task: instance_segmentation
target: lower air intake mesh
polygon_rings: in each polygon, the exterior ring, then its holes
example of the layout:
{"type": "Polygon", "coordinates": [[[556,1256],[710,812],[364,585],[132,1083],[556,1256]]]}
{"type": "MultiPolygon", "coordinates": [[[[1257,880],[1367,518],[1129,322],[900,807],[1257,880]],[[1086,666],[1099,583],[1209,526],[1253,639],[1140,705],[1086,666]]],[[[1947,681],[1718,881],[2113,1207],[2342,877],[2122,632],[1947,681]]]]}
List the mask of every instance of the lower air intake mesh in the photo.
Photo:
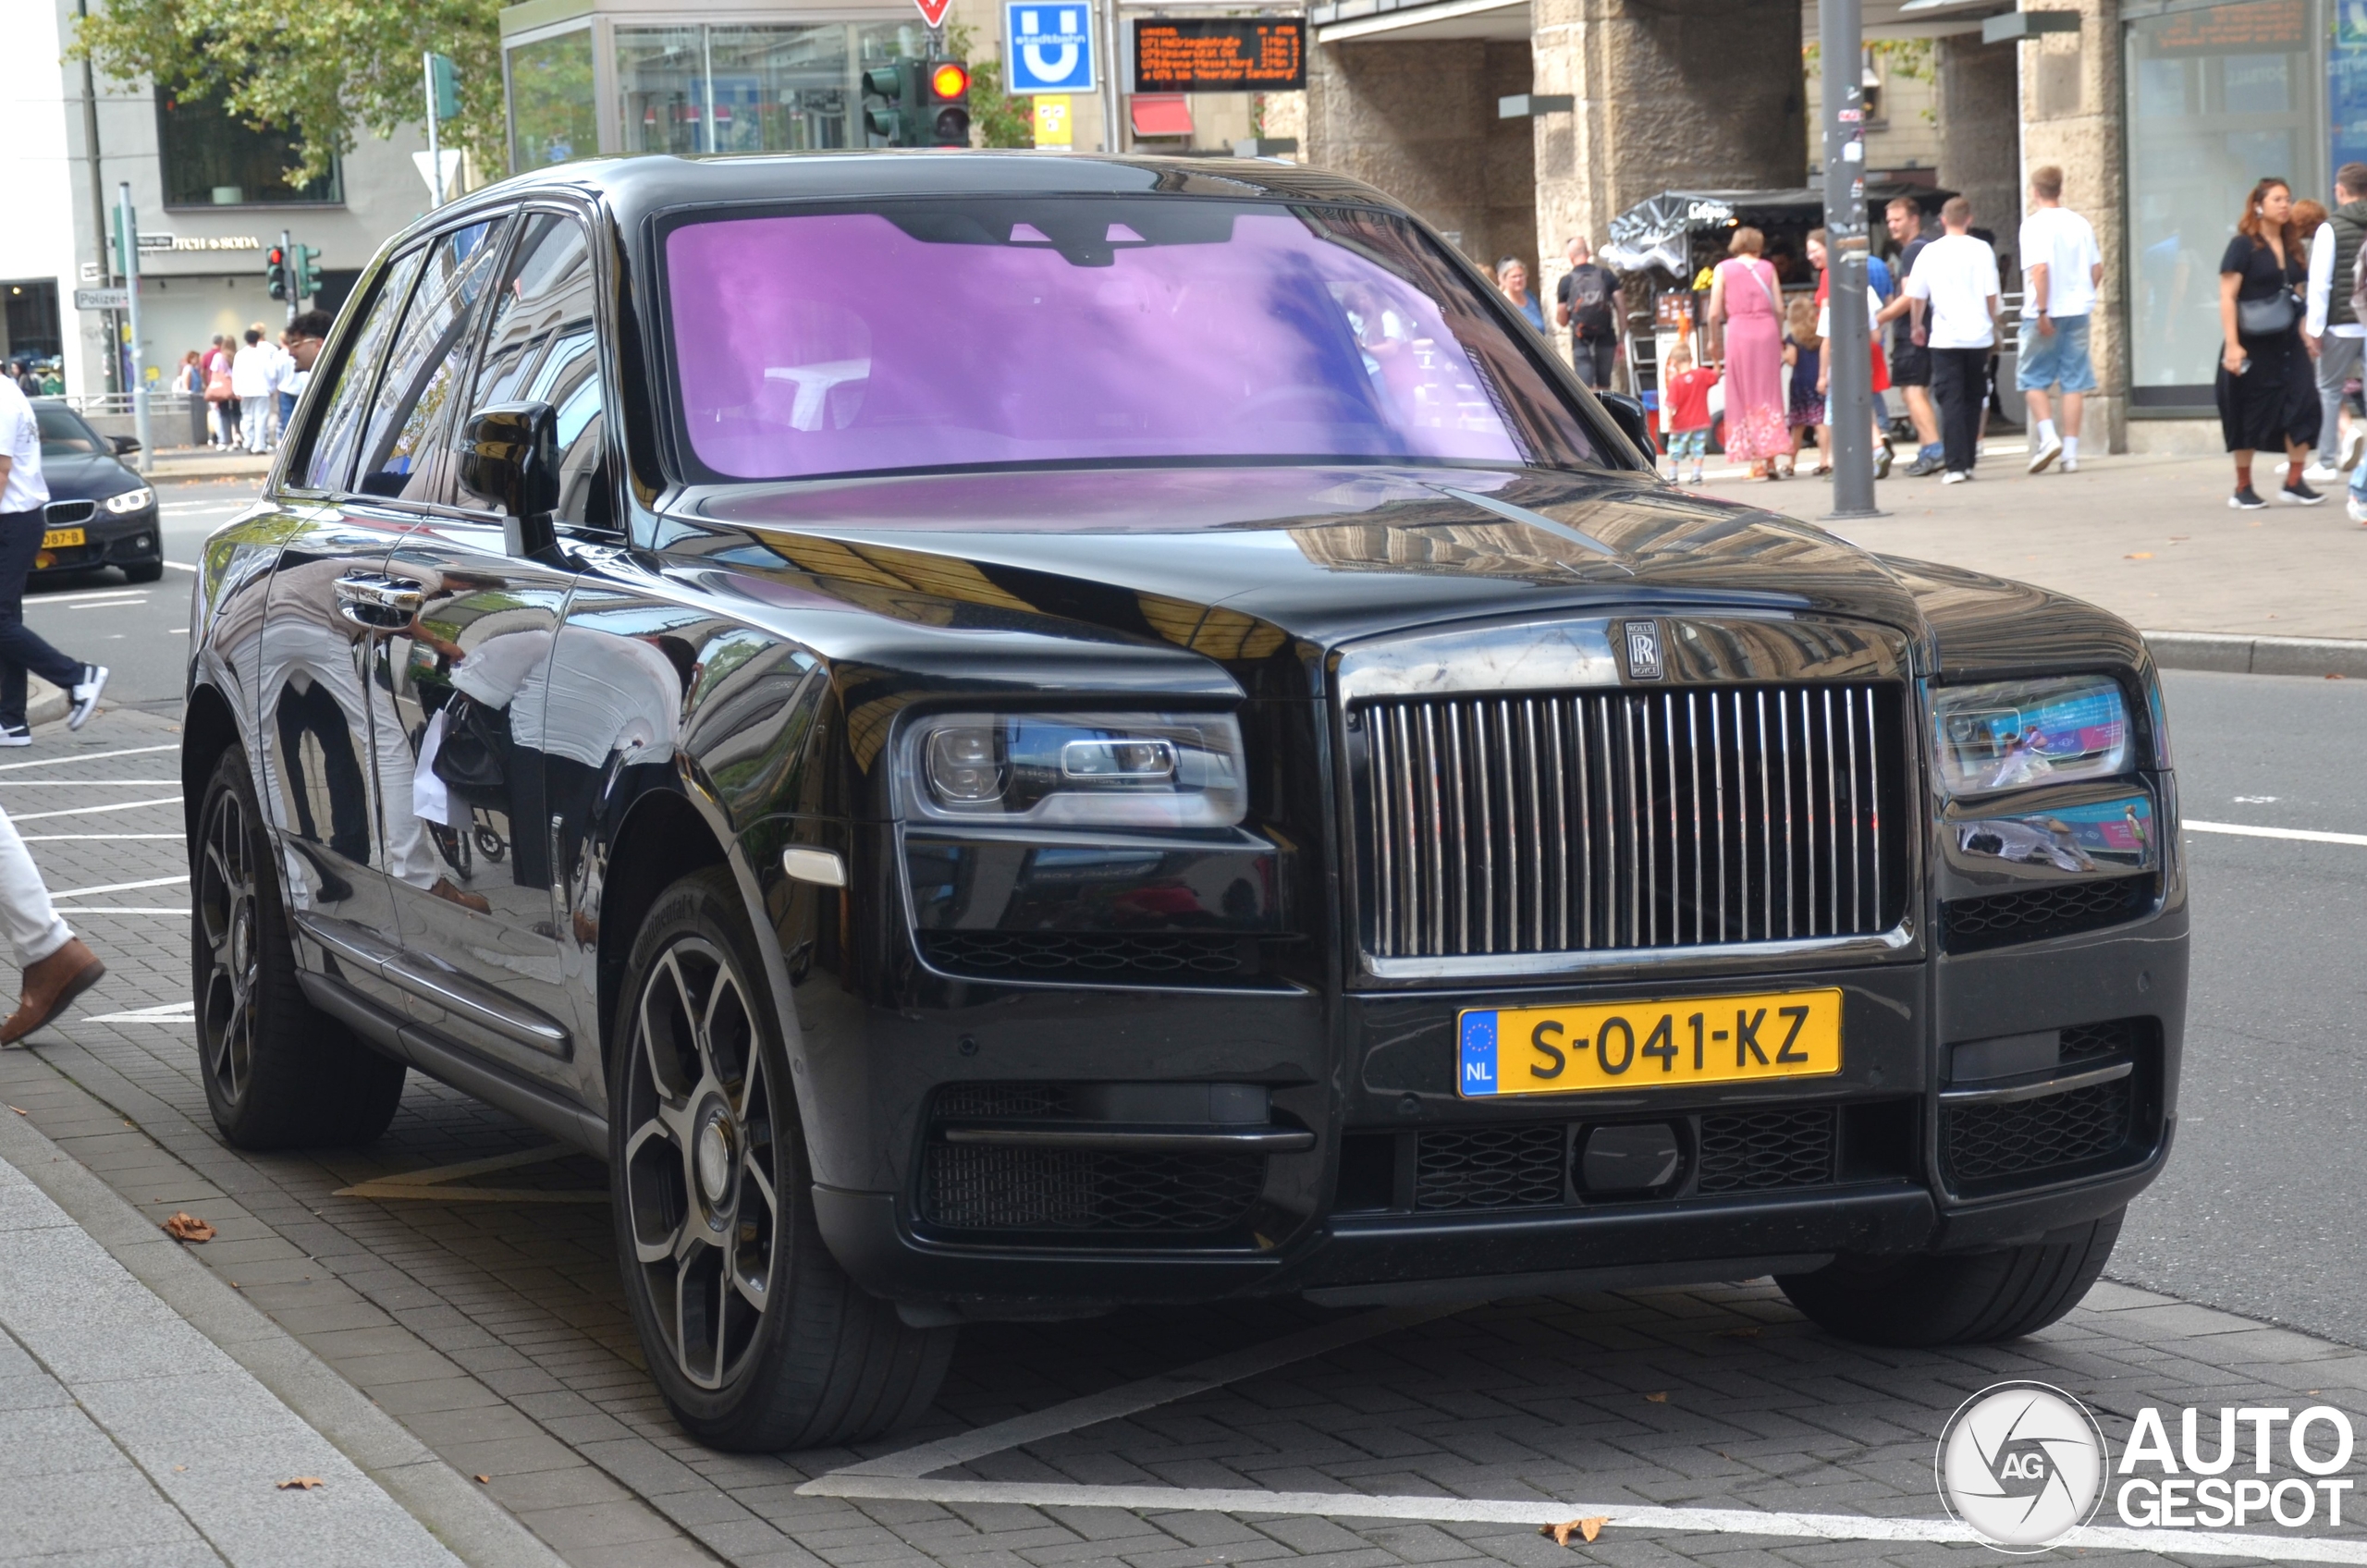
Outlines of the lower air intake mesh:
{"type": "Polygon", "coordinates": [[[1703,1116],[1699,1123],[1699,1191],[1706,1193],[1817,1186],[1834,1180],[1835,1113],[1830,1106],[1792,1110],[1767,1110],[1703,1116]]]}

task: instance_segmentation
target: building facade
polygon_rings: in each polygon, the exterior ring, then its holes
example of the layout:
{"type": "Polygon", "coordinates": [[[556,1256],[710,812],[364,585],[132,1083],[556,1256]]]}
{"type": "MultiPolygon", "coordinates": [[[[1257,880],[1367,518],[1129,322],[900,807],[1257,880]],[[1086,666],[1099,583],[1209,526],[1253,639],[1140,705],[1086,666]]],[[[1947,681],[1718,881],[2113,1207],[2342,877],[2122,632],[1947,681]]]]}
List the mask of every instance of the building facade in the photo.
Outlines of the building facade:
{"type": "Polygon", "coordinates": [[[141,357],[158,385],[168,382],[184,351],[259,323],[275,331],[287,321],[289,306],[268,297],[264,253],[284,233],[319,251],[325,284],[320,302],[333,307],[380,244],[429,206],[430,191],[411,154],[424,148],[423,133],[411,127],[391,140],[365,139],[324,178],[299,188],[287,182],[288,139],[245,126],[213,104],[141,84],[114,83],[63,58],[73,39],[73,0],[0,0],[11,47],[0,55],[0,141],[8,147],[10,221],[0,228],[0,297],[7,303],[2,357],[59,361],[66,391],[77,398],[125,389],[129,324],[121,313],[77,311],[74,291],[113,281],[107,238],[120,183],[129,181],[141,240],[141,357]]]}

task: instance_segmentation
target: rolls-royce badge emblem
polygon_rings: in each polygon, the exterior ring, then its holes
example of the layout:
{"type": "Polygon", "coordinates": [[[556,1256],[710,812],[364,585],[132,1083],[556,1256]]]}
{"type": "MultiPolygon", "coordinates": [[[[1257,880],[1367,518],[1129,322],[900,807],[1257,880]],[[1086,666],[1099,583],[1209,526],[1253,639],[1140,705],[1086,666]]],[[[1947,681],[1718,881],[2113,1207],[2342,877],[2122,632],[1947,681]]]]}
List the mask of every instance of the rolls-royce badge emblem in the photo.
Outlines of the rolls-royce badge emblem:
{"type": "Polygon", "coordinates": [[[1636,620],[1624,623],[1627,672],[1631,680],[1661,680],[1662,671],[1657,622],[1653,620],[1636,620]]]}

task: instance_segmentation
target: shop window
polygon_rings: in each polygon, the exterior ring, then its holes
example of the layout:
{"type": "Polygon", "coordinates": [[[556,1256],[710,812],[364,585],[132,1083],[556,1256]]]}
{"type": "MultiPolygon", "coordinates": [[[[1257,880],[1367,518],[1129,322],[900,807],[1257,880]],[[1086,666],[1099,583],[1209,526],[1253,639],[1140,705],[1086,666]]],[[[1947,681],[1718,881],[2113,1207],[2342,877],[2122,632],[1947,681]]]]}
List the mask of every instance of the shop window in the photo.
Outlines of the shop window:
{"type": "Polygon", "coordinates": [[[509,93],[512,171],[519,172],[597,155],[593,32],[588,27],[511,47],[507,52],[509,93]]]}
{"type": "Polygon", "coordinates": [[[2321,193],[2325,186],[2310,75],[2314,63],[2308,0],[2243,0],[2139,19],[2128,23],[2128,284],[2133,400],[2140,406],[2207,408],[2222,342],[2217,274],[2220,260],[2252,184],[2267,175],[2288,179],[2297,195],[2321,193]]]}
{"type": "Polygon", "coordinates": [[[209,99],[160,91],[156,98],[160,158],[166,206],[170,207],[342,203],[340,172],[334,160],[326,173],[300,186],[289,183],[286,172],[298,162],[293,132],[275,128],[256,129],[209,99]]]}

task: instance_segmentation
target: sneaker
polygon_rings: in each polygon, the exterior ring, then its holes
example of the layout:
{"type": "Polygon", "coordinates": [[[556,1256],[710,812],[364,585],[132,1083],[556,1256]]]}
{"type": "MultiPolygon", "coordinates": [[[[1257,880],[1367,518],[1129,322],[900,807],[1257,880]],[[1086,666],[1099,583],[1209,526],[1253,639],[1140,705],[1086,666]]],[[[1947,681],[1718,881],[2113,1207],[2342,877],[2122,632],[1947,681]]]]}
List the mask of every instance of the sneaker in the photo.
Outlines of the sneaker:
{"type": "Polygon", "coordinates": [[[2231,495],[2228,504],[2231,508],[2247,510],[2263,509],[2267,506],[2251,485],[2247,484],[2238,488],[2231,495]]]}
{"type": "Polygon", "coordinates": [[[2316,506],[2327,499],[2324,494],[2311,488],[2305,478],[2301,481],[2289,482],[2282,487],[2279,498],[2283,504],[2298,506],[2316,506]]]}
{"type": "Polygon", "coordinates": [[[1878,480],[1889,478],[1895,459],[1893,448],[1888,442],[1883,442],[1873,454],[1874,475],[1878,480]]]}
{"type": "Polygon", "coordinates": [[[2367,456],[2367,424],[2354,423],[2342,437],[2337,463],[2339,469],[2348,470],[2356,468],[2363,456],[2367,456]]]}
{"type": "Polygon", "coordinates": [[[2322,484],[2339,484],[2344,481],[2340,469],[2329,466],[2322,459],[2311,464],[2304,470],[2303,478],[2305,482],[2322,484]]]}
{"type": "Polygon", "coordinates": [[[81,680],[72,687],[69,693],[71,704],[67,717],[69,730],[78,730],[84,726],[94,711],[110,673],[108,668],[85,664],[81,680]]]}
{"type": "Polygon", "coordinates": [[[2059,436],[2051,436],[2032,450],[2028,462],[2028,472],[2032,474],[2040,473],[2054,463],[2062,454],[2063,447],[2059,436]]]}
{"type": "Polygon", "coordinates": [[[1705,477],[1703,470],[1698,467],[1693,471],[1688,483],[1694,485],[1702,485],[1705,482],[1705,477]]]}
{"type": "Polygon", "coordinates": [[[1942,478],[1943,484],[1956,484],[1969,482],[1973,476],[1969,471],[1948,470],[1944,472],[1942,478]]]}
{"type": "Polygon", "coordinates": [[[32,740],[29,728],[22,726],[9,726],[0,725],[0,747],[26,747],[31,745],[32,740]]]}
{"type": "Polygon", "coordinates": [[[2064,473],[2073,473],[2079,472],[2079,460],[2074,457],[2067,456],[2061,459],[2058,468],[2058,472],[2064,473]]]}
{"type": "Polygon", "coordinates": [[[2362,496],[2359,491],[2353,489],[2349,495],[2346,504],[2347,514],[2352,521],[2367,526],[2367,496],[2362,496]]]}
{"type": "Polygon", "coordinates": [[[1943,459],[1924,455],[1920,455],[1904,471],[1907,477],[1926,477],[1943,471],[1944,464],[1943,459]]]}

